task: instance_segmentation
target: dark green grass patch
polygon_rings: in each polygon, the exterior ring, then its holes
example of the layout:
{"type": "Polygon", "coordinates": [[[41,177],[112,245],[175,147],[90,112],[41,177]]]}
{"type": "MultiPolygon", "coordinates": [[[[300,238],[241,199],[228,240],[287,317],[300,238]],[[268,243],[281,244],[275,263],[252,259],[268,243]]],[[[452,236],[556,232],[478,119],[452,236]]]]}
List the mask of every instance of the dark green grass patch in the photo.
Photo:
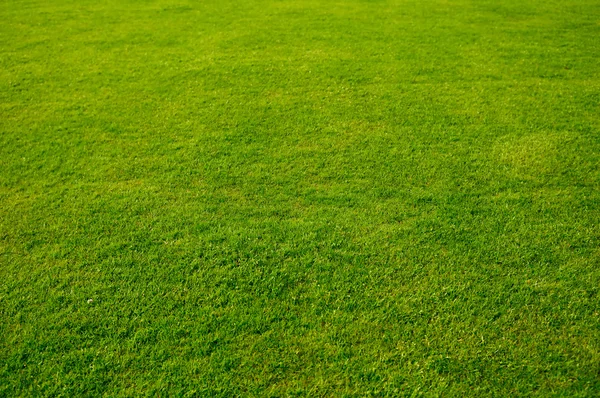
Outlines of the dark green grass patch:
{"type": "Polygon", "coordinates": [[[600,7],[596,1],[311,1],[194,1],[36,1],[4,1],[0,5],[0,396],[420,396],[597,396],[600,391],[600,7]]]}

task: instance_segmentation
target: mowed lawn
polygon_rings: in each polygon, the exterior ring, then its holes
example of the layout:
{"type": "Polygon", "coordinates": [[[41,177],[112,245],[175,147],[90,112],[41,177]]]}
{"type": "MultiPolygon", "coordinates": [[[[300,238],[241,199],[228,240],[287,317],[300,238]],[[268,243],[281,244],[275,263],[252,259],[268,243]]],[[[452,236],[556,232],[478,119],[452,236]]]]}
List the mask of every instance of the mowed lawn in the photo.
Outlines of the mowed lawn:
{"type": "Polygon", "coordinates": [[[590,0],[2,0],[0,12],[0,396],[578,396],[600,395],[600,1],[590,0]]]}

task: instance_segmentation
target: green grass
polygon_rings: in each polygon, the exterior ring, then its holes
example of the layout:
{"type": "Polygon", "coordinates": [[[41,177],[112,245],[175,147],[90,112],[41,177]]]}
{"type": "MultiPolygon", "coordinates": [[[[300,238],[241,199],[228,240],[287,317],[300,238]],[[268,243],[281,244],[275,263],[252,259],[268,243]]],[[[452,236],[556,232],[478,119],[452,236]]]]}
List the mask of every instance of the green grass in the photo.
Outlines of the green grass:
{"type": "Polygon", "coordinates": [[[0,396],[470,396],[598,396],[600,387],[600,3],[595,0],[238,0],[3,0],[0,9],[0,396]]]}

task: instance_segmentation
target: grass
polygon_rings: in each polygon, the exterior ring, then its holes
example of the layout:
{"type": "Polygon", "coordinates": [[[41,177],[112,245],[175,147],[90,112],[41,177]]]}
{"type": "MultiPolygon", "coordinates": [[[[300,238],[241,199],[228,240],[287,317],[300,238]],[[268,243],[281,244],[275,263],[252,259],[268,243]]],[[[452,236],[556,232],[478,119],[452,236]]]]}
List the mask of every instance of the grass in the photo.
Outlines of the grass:
{"type": "Polygon", "coordinates": [[[119,0],[4,0],[0,10],[0,396],[574,396],[600,395],[600,5],[595,0],[346,0],[119,0]]]}

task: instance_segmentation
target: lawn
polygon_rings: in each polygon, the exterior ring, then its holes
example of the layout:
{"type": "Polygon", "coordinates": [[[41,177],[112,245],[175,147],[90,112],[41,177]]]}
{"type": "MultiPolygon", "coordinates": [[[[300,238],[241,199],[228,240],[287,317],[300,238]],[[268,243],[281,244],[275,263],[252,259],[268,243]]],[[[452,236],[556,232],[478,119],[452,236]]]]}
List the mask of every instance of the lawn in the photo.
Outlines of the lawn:
{"type": "Polygon", "coordinates": [[[600,2],[594,0],[2,0],[0,10],[0,396],[598,396],[600,392],[600,2]]]}

